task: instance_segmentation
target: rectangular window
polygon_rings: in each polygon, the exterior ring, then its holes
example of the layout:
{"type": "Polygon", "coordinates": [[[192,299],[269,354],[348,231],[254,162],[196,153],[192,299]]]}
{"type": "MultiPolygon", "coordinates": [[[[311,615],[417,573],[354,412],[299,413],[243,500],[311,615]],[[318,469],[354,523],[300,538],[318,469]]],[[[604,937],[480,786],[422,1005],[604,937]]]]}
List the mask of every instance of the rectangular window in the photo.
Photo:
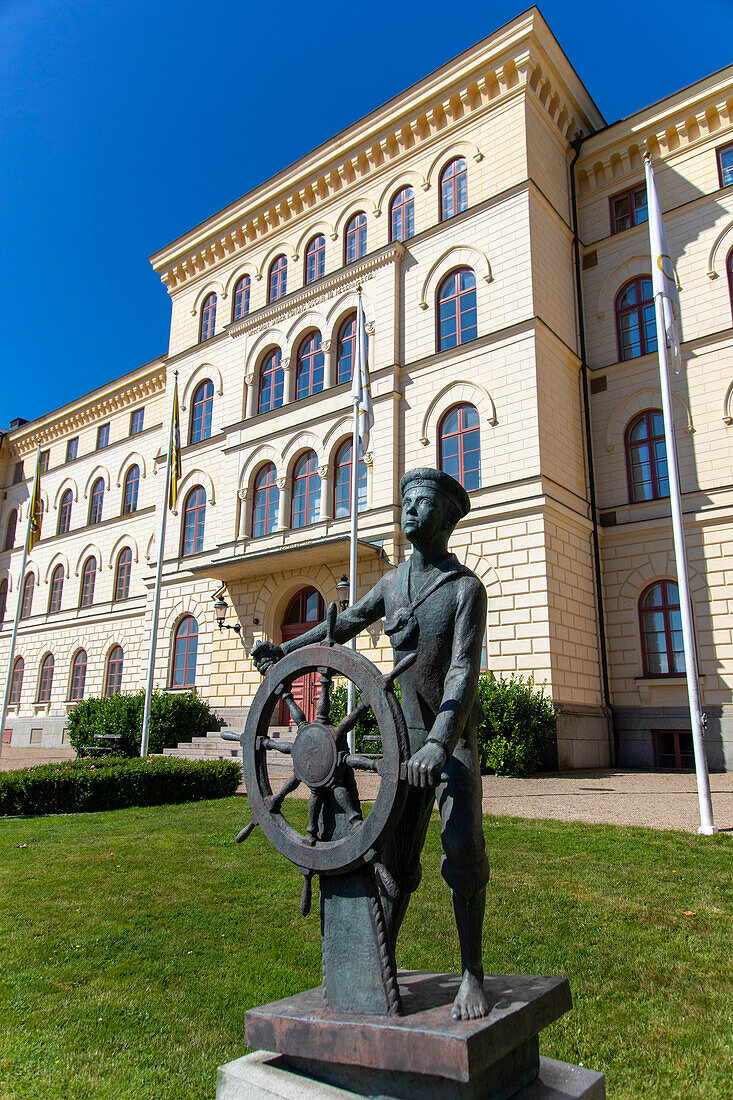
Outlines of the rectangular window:
{"type": "Polygon", "coordinates": [[[15,464],[13,475],[13,485],[18,484],[25,480],[24,466],[24,462],[20,461],[15,464]]]}
{"type": "Polygon", "coordinates": [[[646,184],[641,184],[610,198],[611,219],[611,233],[614,234],[648,221],[648,214],[646,188],[646,184]]]}
{"type": "Polygon", "coordinates": [[[73,437],[67,441],[66,452],[66,461],[68,462],[77,458],[78,450],[78,437],[73,437]]]}
{"type": "Polygon", "coordinates": [[[652,730],[655,767],[667,770],[694,770],[694,754],[691,731],[687,730],[652,730]]]}
{"type": "Polygon", "coordinates": [[[42,740],[42,728],[33,728],[30,732],[30,744],[41,744],[42,740]]]}
{"type": "Polygon", "coordinates": [[[40,469],[41,473],[47,472],[49,468],[50,458],[50,450],[46,449],[40,453],[40,469]]]}
{"type": "Polygon", "coordinates": [[[3,730],[3,736],[2,740],[3,744],[12,744],[12,731],[9,727],[3,730]]]}
{"type": "Polygon", "coordinates": [[[144,416],[144,408],[140,408],[132,412],[130,423],[130,435],[135,435],[141,433],[143,430],[144,416]]]}
{"type": "Polygon", "coordinates": [[[96,450],[100,450],[106,448],[109,443],[109,434],[110,426],[108,422],[107,424],[98,426],[97,433],[96,450]]]}
{"type": "Polygon", "coordinates": [[[717,149],[718,163],[720,186],[725,187],[733,184],[733,143],[717,149]]]}

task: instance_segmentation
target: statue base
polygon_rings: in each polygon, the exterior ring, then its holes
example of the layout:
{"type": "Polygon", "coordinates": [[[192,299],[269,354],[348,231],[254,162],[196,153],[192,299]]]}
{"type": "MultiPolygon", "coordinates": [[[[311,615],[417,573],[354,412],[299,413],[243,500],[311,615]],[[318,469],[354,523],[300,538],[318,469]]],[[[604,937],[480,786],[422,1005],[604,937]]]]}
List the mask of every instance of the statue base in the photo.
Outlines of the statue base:
{"type": "Polygon", "coordinates": [[[404,1015],[380,1017],[330,1012],[324,1006],[322,986],[246,1012],[246,1042],[258,1052],[219,1067],[216,1100],[240,1100],[271,1097],[286,1100],[355,1100],[367,1097],[376,1100],[494,1100],[604,1100],[604,1077],[594,1072],[539,1057],[538,1032],[571,1008],[570,989],[564,977],[488,976],[484,983],[491,1010],[483,1020],[453,1021],[449,1013],[460,982],[458,975],[401,971],[398,976],[404,1015]]]}

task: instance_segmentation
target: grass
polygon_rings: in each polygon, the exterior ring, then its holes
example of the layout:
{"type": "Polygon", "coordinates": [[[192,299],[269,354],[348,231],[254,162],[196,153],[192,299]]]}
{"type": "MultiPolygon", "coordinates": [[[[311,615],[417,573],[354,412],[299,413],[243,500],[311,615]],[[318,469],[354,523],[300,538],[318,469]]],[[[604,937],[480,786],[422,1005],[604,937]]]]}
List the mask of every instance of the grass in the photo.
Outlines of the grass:
{"type": "MultiPolygon", "coordinates": [[[[297,912],[302,878],[257,832],[240,848],[231,839],[249,816],[244,798],[192,804],[0,822],[0,1100],[129,1100],[212,1100],[216,1066],[244,1053],[244,1009],[320,983],[318,905],[307,920],[297,912]]],[[[733,837],[700,838],[680,833],[486,817],[485,827],[492,870],[485,926],[485,960],[488,971],[567,974],[574,997],[574,1010],[542,1033],[541,1052],[606,1072],[609,1098],[730,1100],[733,1080],[733,837]]],[[[457,970],[457,944],[447,889],[439,876],[439,832],[434,821],[426,844],[424,878],[409,913],[397,952],[400,967],[457,970]]],[[[303,825],[305,803],[294,810],[303,825]]]]}

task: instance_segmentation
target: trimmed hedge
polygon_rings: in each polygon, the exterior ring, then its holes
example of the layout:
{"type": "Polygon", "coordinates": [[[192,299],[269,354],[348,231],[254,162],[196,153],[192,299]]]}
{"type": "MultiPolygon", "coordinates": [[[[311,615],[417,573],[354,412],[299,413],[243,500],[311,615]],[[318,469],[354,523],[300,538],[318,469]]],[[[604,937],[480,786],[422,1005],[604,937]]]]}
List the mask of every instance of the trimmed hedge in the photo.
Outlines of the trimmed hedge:
{"type": "Polygon", "coordinates": [[[495,679],[489,671],[480,674],[478,695],[486,717],[478,729],[479,756],[483,773],[519,776],[541,769],[544,751],[555,735],[556,717],[551,699],[544,694],[544,687],[536,689],[532,677],[512,676],[508,679],[495,679]]]}
{"type": "MultiPolygon", "coordinates": [[[[139,757],[145,691],[141,690],[134,693],[120,693],[104,698],[88,698],[77,703],[68,714],[69,741],[80,756],[84,755],[83,746],[93,745],[94,734],[108,734],[125,735],[129,738],[127,756],[139,757]]],[[[172,693],[156,690],[152,694],[149,746],[148,751],[152,754],[160,754],[164,748],[191,741],[194,736],[205,736],[207,731],[215,727],[215,719],[207,703],[192,691],[172,693]]]]}
{"type": "Polygon", "coordinates": [[[98,811],[136,806],[150,806],[227,797],[233,795],[242,779],[240,765],[236,760],[189,761],[175,758],[145,758],[103,757],[38,766],[0,773],[0,815],[34,815],[98,811]]]}

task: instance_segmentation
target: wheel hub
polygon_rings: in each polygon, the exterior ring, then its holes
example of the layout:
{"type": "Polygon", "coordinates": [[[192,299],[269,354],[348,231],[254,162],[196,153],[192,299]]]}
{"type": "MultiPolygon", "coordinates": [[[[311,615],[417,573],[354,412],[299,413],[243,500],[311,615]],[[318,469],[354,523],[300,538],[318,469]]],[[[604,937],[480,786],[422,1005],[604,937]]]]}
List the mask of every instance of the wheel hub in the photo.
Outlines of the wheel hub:
{"type": "Polygon", "coordinates": [[[312,789],[326,788],[333,783],[338,759],[334,727],[316,722],[312,722],[301,727],[294,741],[291,758],[294,773],[298,779],[312,789]]]}

